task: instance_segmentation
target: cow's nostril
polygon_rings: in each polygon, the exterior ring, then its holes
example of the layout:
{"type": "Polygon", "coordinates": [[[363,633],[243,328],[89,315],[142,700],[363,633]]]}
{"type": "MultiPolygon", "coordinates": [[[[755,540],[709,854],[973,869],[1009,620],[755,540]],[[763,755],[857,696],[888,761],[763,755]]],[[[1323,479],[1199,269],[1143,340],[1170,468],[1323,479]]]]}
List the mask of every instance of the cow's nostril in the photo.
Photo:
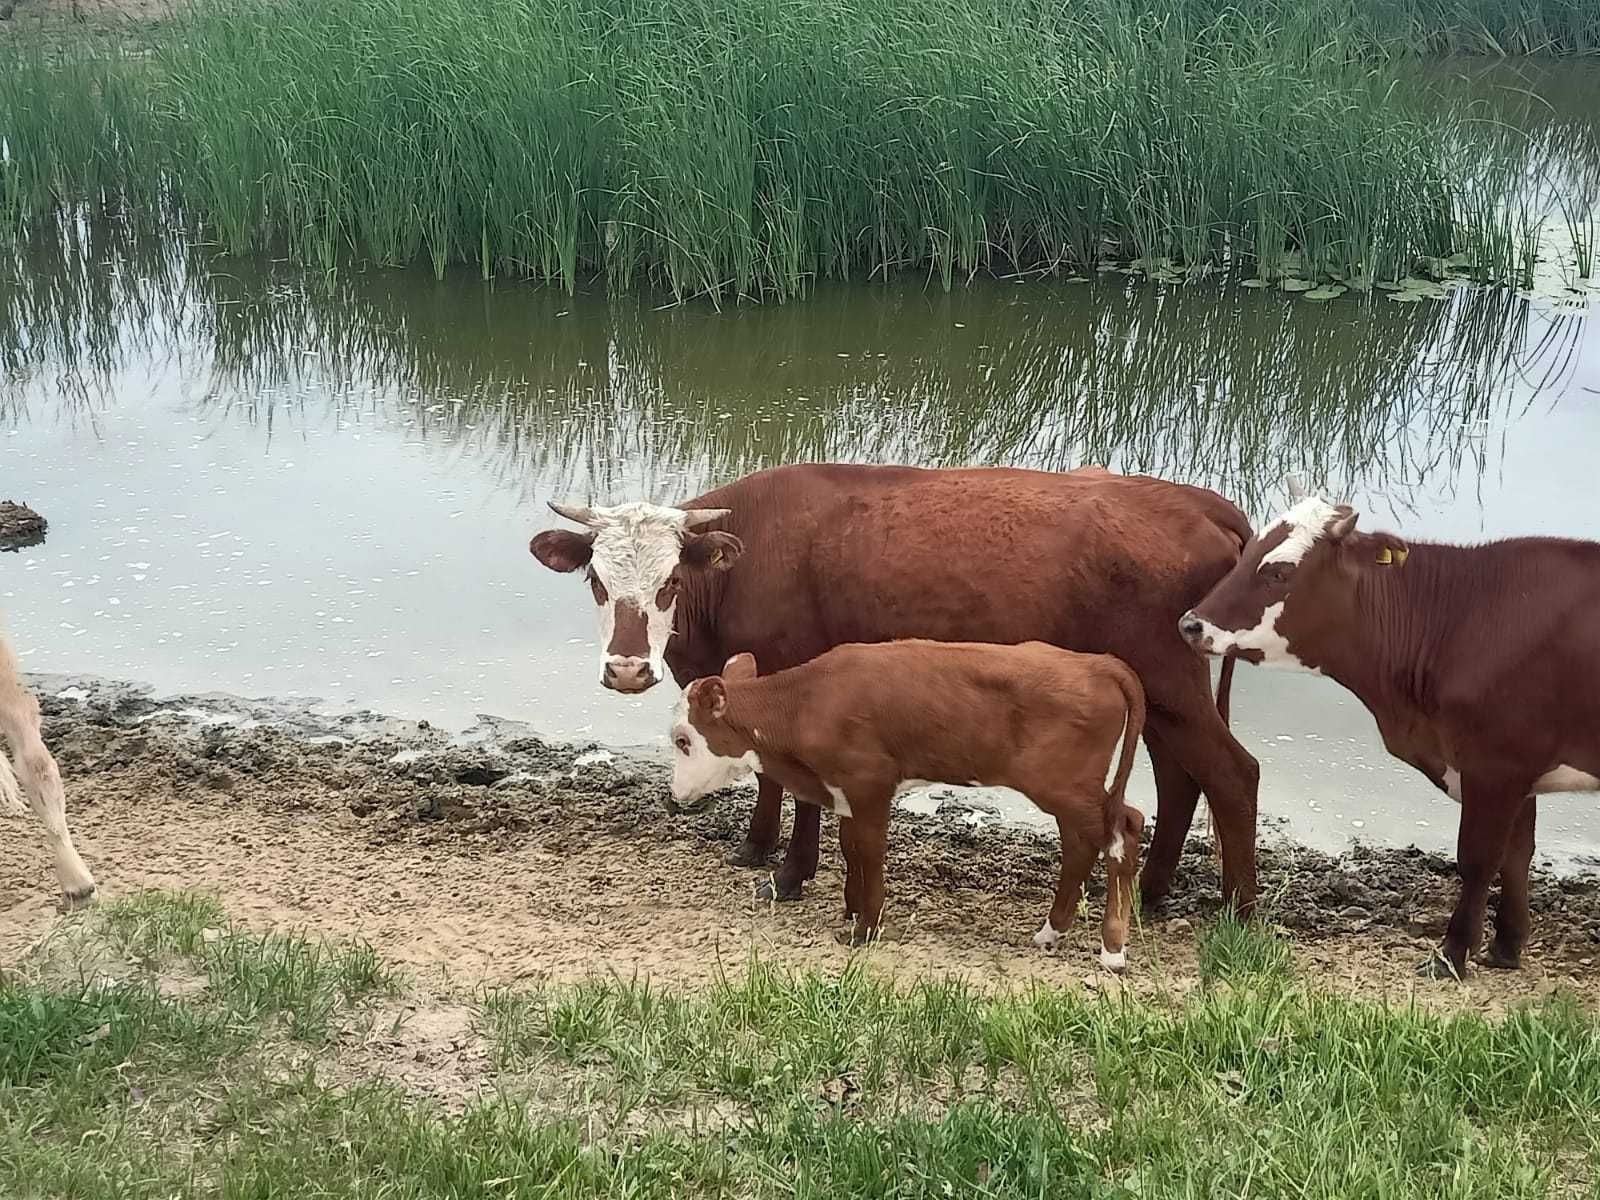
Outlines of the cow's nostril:
{"type": "Polygon", "coordinates": [[[1198,637],[1204,630],[1204,623],[1190,612],[1180,619],[1179,626],[1180,632],[1187,637],[1198,637]]]}

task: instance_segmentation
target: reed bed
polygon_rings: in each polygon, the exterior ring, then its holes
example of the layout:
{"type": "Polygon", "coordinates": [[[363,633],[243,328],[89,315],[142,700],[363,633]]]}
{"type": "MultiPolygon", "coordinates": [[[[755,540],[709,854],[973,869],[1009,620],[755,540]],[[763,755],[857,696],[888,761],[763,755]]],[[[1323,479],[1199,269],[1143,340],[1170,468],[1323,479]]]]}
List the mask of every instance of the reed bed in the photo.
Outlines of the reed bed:
{"type": "MultiPolygon", "coordinates": [[[[481,274],[531,276],[573,287],[584,277],[663,287],[678,295],[794,296],[819,278],[874,279],[908,268],[946,284],[978,273],[1089,270],[1110,260],[1270,271],[1288,249],[1312,272],[1400,277],[1422,260],[1505,241],[1473,234],[1443,122],[1400,100],[1388,68],[1364,62],[1322,5],[1181,3],[1158,12],[1144,0],[1000,0],[976,7],[961,0],[791,0],[436,0],[201,0],[130,38],[71,48],[14,38],[0,53],[0,217],[12,231],[85,203],[193,227],[234,253],[271,246],[330,269],[354,255],[385,264],[472,264],[481,274]]],[[[1480,269],[1509,277],[1514,263],[1496,260],[1480,269]]]]}

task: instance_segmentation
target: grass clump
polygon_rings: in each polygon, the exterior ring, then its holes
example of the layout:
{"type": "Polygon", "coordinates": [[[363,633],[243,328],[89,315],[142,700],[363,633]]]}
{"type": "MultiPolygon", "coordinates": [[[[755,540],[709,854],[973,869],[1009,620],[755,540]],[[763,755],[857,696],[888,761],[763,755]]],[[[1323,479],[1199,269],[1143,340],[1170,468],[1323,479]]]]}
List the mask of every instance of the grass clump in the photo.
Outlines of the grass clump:
{"type": "MultiPolygon", "coordinates": [[[[855,965],[835,977],[752,962],[699,993],[616,979],[484,994],[479,1025],[494,1054],[476,1099],[451,1112],[387,1083],[323,1069],[323,1058],[284,1064],[274,1025],[248,1018],[224,987],[164,997],[154,975],[99,990],[17,981],[0,984],[0,1154],[9,1196],[134,1200],[315,1194],[328,1200],[367,1198],[676,1196],[817,1197],[1386,1196],[1517,1197],[1582,1192],[1600,1162],[1600,1032],[1594,1017],[1559,999],[1491,1020],[1475,1013],[1451,1016],[1324,995],[1276,972],[1256,972],[1257,986],[1142,998],[1049,987],[991,995],[950,979],[899,985],[855,965]]],[[[114,935],[167,954],[217,913],[202,900],[143,897],[109,915],[114,935]]]]}
{"type": "Polygon", "coordinates": [[[1219,982],[1240,983],[1289,980],[1293,972],[1292,950],[1286,937],[1279,931],[1259,921],[1241,920],[1232,909],[1224,909],[1213,924],[1198,935],[1197,948],[1202,979],[1209,984],[1219,982]]]}
{"type": "Polygon", "coordinates": [[[1222,263],[1273,274],[1288,250],[1312,272],[1392,277],[1458,249],[1456,175],[1440,125],[1399,102],[1390,75],[1364,62],[1336,10],[1283,4],[1158,6],[1135,0],[1004,0],[977,7],[954,0],[882,0],[868,12],[839,0],[760,5],[743,0],[671,0],[647,5],[565,0],[196,0],[134,50],[0,51],[0,133],[11,149],[0,169],[0,211],[13,227],[53,219],[61,203],[98,202],[196,224],[233,252],[281,245],[330,270],[347,256],[538,277],[572,288],[585,276],[665,287],[675,294],[794,296],[818,278],[871,279],[911,267],[949,284],[975,273],[1091,269],[1109,258],[1180,270],[1222,263]]]}

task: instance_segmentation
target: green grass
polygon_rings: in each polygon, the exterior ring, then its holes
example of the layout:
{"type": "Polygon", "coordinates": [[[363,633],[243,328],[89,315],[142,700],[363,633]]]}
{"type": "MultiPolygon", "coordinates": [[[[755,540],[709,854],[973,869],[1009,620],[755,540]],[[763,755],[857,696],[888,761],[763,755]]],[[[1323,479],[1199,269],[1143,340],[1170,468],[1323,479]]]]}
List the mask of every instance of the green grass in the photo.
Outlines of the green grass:
{"type": "MultiPolygon", "coordinates": [[[[353,255],[385,263],[468,264],[481,273],[663,286],[675,294],[795,295],[819,278],[873,279],[911,268],[949,284],[974,273],[1093,268],[1105,259],[1275,271],[1285,250],[1298,250],[1308,271],[1400,277],[1422,260],[1495,243],[1458,226],[1483,220],[1464,199],[1445,124],[1402,101],[1393,70],[1372,58],[1340,0],[1320,4],[1018,0],[975,6],[960,0],[800,0],[783,4],[737,0],[437,0],[198,0],[186,13],[131,40],[70,50],[21,38],[0,49],[0,131],[11,151],[0,169],[0,223],[13,228],[58,220],[60,205],[86,202],[195,227],[233,252],[280,246],[330,271],[353,255]]],[[[1515,257],[1508,250],[1481,270],[1509,277],[1515,257]]]]}
{"type": "MultiPolygon", "coordinates": [[[[1276,951],[1243,945],[1260,932],[1232,926],[1207,932],[1204,953],[1233,985],[1178,994],[1096,996],[1051,986],[992,996],[951,980],[896,983],[855,965],[837,976],[790,972],[754,960],[702,992],[684,992],[623,979],[483,994],[478,1024],[490,1052],[478,1099],[457,1110],[337,1068],[338,1042],[314,1059],[284,1059],[279,1031],[246,1015],[225,983],[174,998],[150,975],[107,987],[61,986],[27,974],[0,983],[0,1157],[8,1196],[21,1200],[311,1196],[334,1200],[612,1196],[877,1197],[1372,1196],[1508,1197],[1592,1194],[1600,1163],[1600,1025],[1560,997],[1492,1019],[1333,997],[1292,978],[1276,951]]],[[[203,969],[220,913],[203,899],[149,895],[83,921],[129,953],[203,969]]],[[[333,1026],[357,1025],[363,1005],[327,967],[333,1026]]],[[[265,972],[275,956],[258,939],[228,935],[265,972]]]]}
{"type": "Polygon", "coordinates": [[[1278,931],[1255,921],[1242,921],[1230,910],[1226,910],[1198,937],[1197,948],[1202,979],[1209,983],[1222,982],[1232,983],[1287,980],[1293,974],[1292,949],[1286,937],[1278,931]]]}

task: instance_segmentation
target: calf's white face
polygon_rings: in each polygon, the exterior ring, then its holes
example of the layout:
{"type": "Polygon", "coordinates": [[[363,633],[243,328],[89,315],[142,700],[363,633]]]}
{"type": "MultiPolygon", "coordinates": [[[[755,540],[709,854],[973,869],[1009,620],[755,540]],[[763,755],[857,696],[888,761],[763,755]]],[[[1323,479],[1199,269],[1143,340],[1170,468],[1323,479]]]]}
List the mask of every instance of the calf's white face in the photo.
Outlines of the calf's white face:
{"type": "Polygon", "coordinates": [[[735,783],[761,770],[760,758],[753,750],[737,756],[721,755],[712,749],[703,733],[691,722],[689,715],[690,698],[687,689],[676,708],[672,729],[673,756],[671,792],[674,802],[681,806],[693,806],[705,796],[735,783]]]}
{"type": "Polygon", "coordinates": [[[548,568],[562,572],[584,571],[599,612],[602,685],[625,694],[643,692],[665,677],[665,651],[674,632],[680,599],[692,571],[729,569],[742,551],[741,540],[727,532],[695,533],[694,528],[729,515],[726,509],[687,510],[639,502],[600,508],[579,508],[550,504],[555,512],[588,528],[586,534],[556,529],[539,533],[530,544],[530,551],[548,568]]]}

